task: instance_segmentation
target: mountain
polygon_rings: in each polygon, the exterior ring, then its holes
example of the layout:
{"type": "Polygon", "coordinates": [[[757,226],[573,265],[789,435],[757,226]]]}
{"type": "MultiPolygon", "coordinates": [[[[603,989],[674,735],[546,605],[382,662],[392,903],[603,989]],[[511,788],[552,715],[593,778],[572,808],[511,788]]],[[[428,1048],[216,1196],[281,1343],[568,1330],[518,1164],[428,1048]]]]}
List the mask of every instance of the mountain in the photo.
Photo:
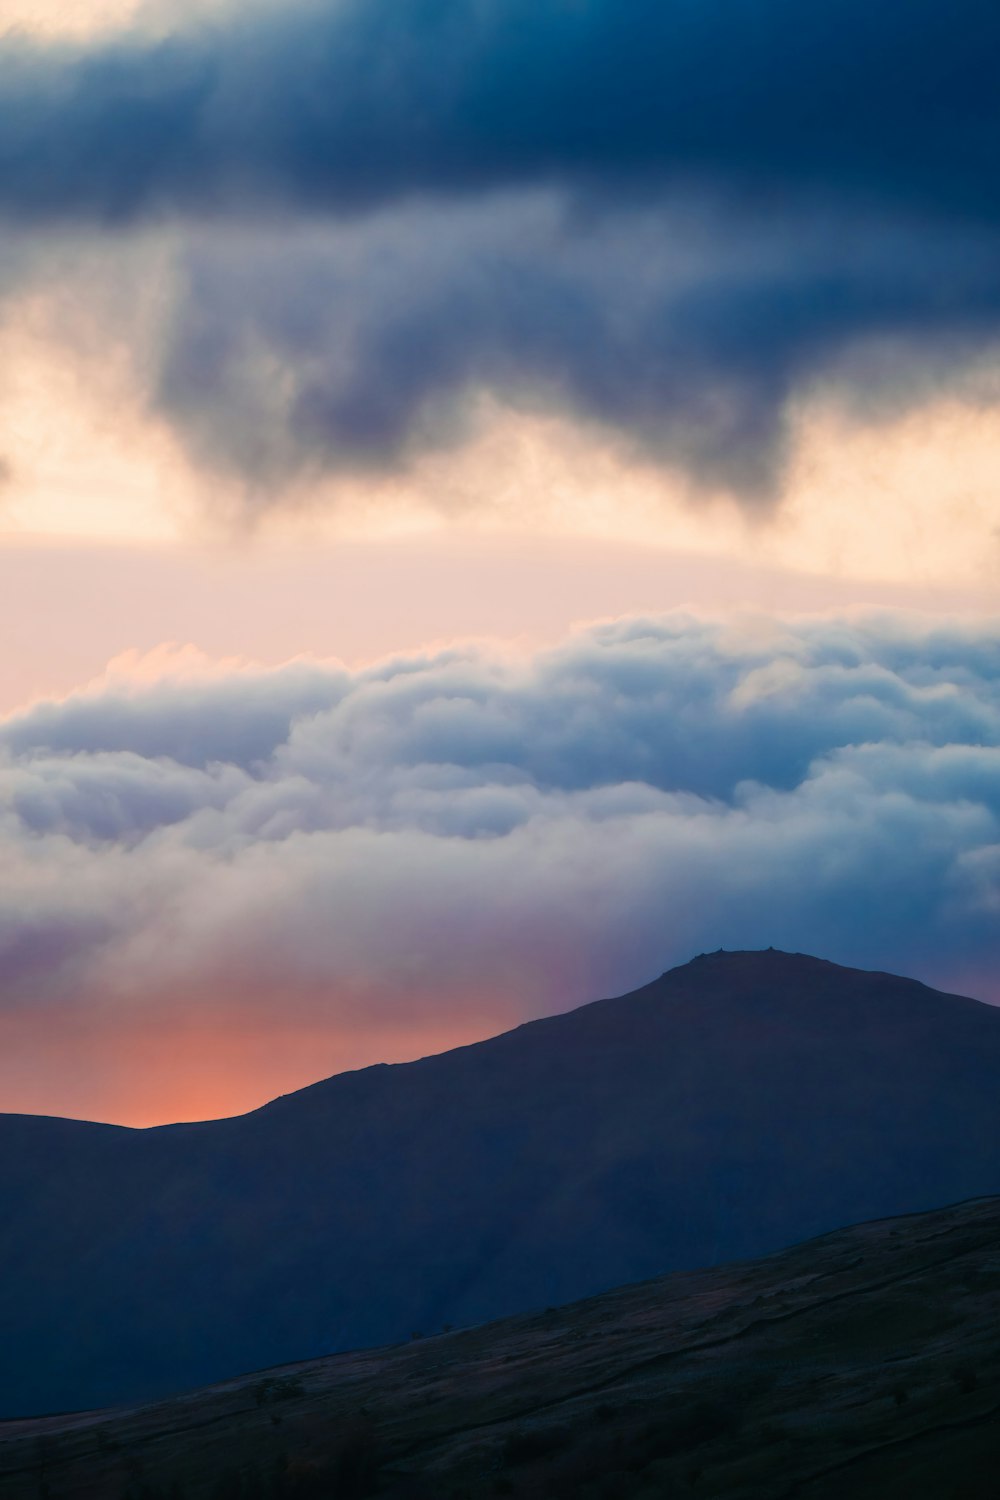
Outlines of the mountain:
{"type": "Polygon", "coordinates": [[[0,1413],[12,1416],[154,1397],[247,1370],[554,1305],[668,1271],[759,1255],[851,1222],[915,1211],[1000,1190],[1000,1010],[889,975],[848,970],[813,958],[770,952],[706,955],[621,999],[603,1001],[437,1057],[341,1075],[235,1119],[141,1131],[37,1117],[0,1116],[0,1413]]]}
{"type": "Polygon", "coordinates": [[[391,1500],[480,1500],[500,1494],[534,1500],[672,1500],[701,1495],[717,1500],[892,1500],[996,1500],[1000,1444],[1000,1198],[853,1227],[761,1260],[624,1287],[581,1303],[396,1346],[277,1368],[139,1408],[0,1424],[0,1494],[7,1500],[70,1496],[75,1500],[356,1500],[373,1493],[391,1500]]]}

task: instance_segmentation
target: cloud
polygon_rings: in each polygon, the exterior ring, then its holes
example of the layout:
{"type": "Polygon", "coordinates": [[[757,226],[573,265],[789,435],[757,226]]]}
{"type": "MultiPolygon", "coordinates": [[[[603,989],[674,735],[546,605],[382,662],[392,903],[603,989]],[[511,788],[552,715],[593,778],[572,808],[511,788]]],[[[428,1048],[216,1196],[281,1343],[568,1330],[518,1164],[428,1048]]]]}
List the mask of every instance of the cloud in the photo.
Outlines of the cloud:
{"type": "Polygon", "coordinates": [[[36,707],[4,722],[0,1012],[55,1029],[94,1008],[124,1025],[198,1010],[201,1024],[369,1034],[368,1060],[393,1049],[392,1036],[483,1031],[637,983],[702,949],[770,944],[907,973],[995,999],[1000,858],[1000,637],[995,628],[940,626],[889,616],[734,629],[675,617],[618,621],[520,663],[472,650],[393,660],[354,674],[322,667],[234,671],[192,686],[167,678],[36,707]]]}
{"type": "MultiPolygon", "coordinates": [[[[138,230],[173,247],[174,276],[164,275],[161,339],[136,350],[137,379],[204,465],[234,471],[259,501],[318,473],[403,468],[416,454],[464,442],[483,392],[516,407],[566,412],[705,487],[755,499],[780,494],[791,409],[819,383],[852,392],[865,415],[960,382],[969,364],[994,352],[1000,307],[996,203],[992,183],[1000,114],[994,82],[1000,23],[984,3],[825,1],[806,12],[786,0],[733,0],[725,6],[638,0],[418,0],[402,10],[387,0],[341,0],[336,4],[221,6],[84,44],[0,42],[0,211],[14,240],[138,230]]],[[[107,312],[97,343],[130,338],[107,312]]]]}
{"type": "Polygon", "coordinates": [[[214,763],[230,764],[249,771],[256,763],[268,761],[287,736],[296,716],[316,713],[335,704],[351,682],[347,674],[330,667],[299,660],[278,671],[264,672],[211,670],[177,651],[150,652],[146,659],[122,658],[122,671],[109,673],[105,684],[58,701],[40,703],[22,715],[5,720],[0,735],[5,746],[17,756],[43,748],[59,756],[75,757],[108,753],[205,769],[214,763]],[[157,673],[155,691],[143,682],[142,667],[157,673]]]}
{"type": "Polygon", "coordinates": [[[807,220],[731,225],[713,214],[635,206],[580,224],[563,204],[538,196],[470,208],[402,210],[335,231],[195,237],[181,254],[179,288],[162,346],[153,396],[204,462],[243,474],[259,494],[302,475],[404,466],[422,451],[457,446],[476,430],[478,397],[487,394],[518,410],[559,412],[596,426],[630,455],[674,467],[708,488],[751,497],[776,493],[786,452],[791,402],[820,385],[850,393],[869,421],[962,381],[962,371],[1000,331],[996,250],[962,234],[927,233],[917,255],[908,234],[863,224],[836,238],[807,220]],[[856,351],[879,340],[880,353],[866,363],[856,351]]]}
{"type": "Polygon", "coordinates": [[[994,83],[1000,24],[986,0],[962,0],[945,10],[931,0],[892,0],[876,8],[857,0],[822,0],[806,14],[790,0],[662,4],[657,0],[416,0],[402,11],[389,0],[338,0],[337,4],[235,7],[152,40],[143,30],[85,48],[7,45],[0,61],[0,207],[17,216],[91,216],[113,221],[166,212],[226,213],[297,207],[350,212],[414,194],[450,194],[558,183],[638,188],[651,181],[695,181],[766,194],[815,189],[996,222],[992,175],[1000,117],[994,83]]]}
{"type": "Polygon", "coordinates": [[[201,225],[103,247],[91,240],[26,257],[36,301],[51,300],[47,336],[72,344],[75,362],[106,364],[112,347],[138,412],[153,414],[157,442],[164,417],[222,509],[236,492],[258,510],[340,493],[328,480],[346,477],[345,494],[376,481],[413,485],[445,509],[488,507],[493,491],[489,474],[434,489],[424,459],[471,452],[493,423],[556,419],[581,442],[602,450],[622,474],[667,472],[671,493],[728,494],[760,506],[780,494],[806,409],[833,409],[852,426],[888,421],[947,392],[973,409],[996,406],[1000,300],[996,247],[962,230],[926,230],[915,254],[910,233],[872,221],[831,227],[797,215],[738,222],[706,206],[632,204],[582,221],[567,202],[537,194],[475,204],[410,206],[344,224],[297,224],[244,231],[201,225]]]}

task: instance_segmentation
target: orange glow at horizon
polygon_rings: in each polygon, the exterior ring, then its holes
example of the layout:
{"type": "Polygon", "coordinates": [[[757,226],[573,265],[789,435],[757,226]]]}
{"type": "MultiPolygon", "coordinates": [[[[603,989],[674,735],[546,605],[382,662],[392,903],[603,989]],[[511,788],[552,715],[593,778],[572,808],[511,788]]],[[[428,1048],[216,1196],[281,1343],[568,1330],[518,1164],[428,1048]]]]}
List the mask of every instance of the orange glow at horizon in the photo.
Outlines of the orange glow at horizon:
{"type": "Polygon", "coordinates": [[[280,1096],[340,1073],[381,1063],[405,1062],[485,1039],[517,1022],[489,1007],[471,1006],[465,1017],[419,1025],[375,1023],[368,1029],[283,1017],[280,997],[268,1016],[257,1003],[251,1012],[209,1012],[204,1019],[101,1012],[99,1005],[73,1019],[60,1014],[58,1028],[46,1027],[43,1015],[18,1014],[0,1018],[0,1112],[65,1117],[142,1128],[178,1122],[218,1119],[249,1112],[280,1096]]]}

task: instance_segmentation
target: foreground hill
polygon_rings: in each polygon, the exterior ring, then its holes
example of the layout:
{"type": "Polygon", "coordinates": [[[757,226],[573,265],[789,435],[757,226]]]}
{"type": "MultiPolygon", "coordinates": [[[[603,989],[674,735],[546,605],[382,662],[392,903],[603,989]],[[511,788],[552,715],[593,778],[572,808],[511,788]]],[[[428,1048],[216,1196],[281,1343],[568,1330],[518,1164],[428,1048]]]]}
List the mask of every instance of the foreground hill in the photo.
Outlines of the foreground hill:
{"type": "Polygon", "coordinates": [[[705,956],[631,995],[528,1025],[491,1041],[411,1064],[341,1075],[239,1119],[142,1131],[31,1117],[0,1117],[0,1414],[28,1414],[151,1397],[249,1369],[552,1305],[666,1271],[753,1256],[851,1222],[922,1209],[1000,1190],[1000,1010],[887,975],[847,970],[818,960],[769,952],[705,956]]]}
{"type": "Polygon", "coordinates": [[[290,1365],[138,1409],[0,1424],[0,1494],[7,1500],[34,1500],[40,1494],[86,1500],[265,1500],[269,1497],[423,1497],[434,1500],[510,1495],[530,1500],[662,1500],[701,1495],[717,1500],[887,1500],[995,1500],[1000,1452],[1000,1198],[915,1217],[861,1225],[757,1261],[630,1286],[575,1305],[391,1348],[290,1365]]]}

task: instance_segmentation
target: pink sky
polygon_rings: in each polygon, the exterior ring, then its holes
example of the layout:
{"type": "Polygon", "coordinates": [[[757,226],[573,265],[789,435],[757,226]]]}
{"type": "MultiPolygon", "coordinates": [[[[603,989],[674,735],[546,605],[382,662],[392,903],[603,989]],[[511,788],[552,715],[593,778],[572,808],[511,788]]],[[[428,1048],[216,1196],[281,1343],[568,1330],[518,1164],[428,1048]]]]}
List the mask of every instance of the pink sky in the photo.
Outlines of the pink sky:
{"type": "Polygon", "coordinates": [[[338,658],[351,665],[447,641],[486,636],[523,650],[557,640],[579,622],[688,607],[714,614],[741,611],[791,613],[866,607],[921,609],[935,613],[989,613],[994,594],[989,587],[865,580],[804,572],[729,556],[675,552],[662,547],[584,538],[513,535],[493,537],[451,531],[397,538],[301,544],[159,545],[51,538],[0,543],[0,637],[17,645],[0,660],[0,715],[39,697],[61,697],[102,674],[109,662],[126,653],[151,653],[166,643],[194,647],[212,659],[244,659],[274,665],[301,654],[338,658]]]}

